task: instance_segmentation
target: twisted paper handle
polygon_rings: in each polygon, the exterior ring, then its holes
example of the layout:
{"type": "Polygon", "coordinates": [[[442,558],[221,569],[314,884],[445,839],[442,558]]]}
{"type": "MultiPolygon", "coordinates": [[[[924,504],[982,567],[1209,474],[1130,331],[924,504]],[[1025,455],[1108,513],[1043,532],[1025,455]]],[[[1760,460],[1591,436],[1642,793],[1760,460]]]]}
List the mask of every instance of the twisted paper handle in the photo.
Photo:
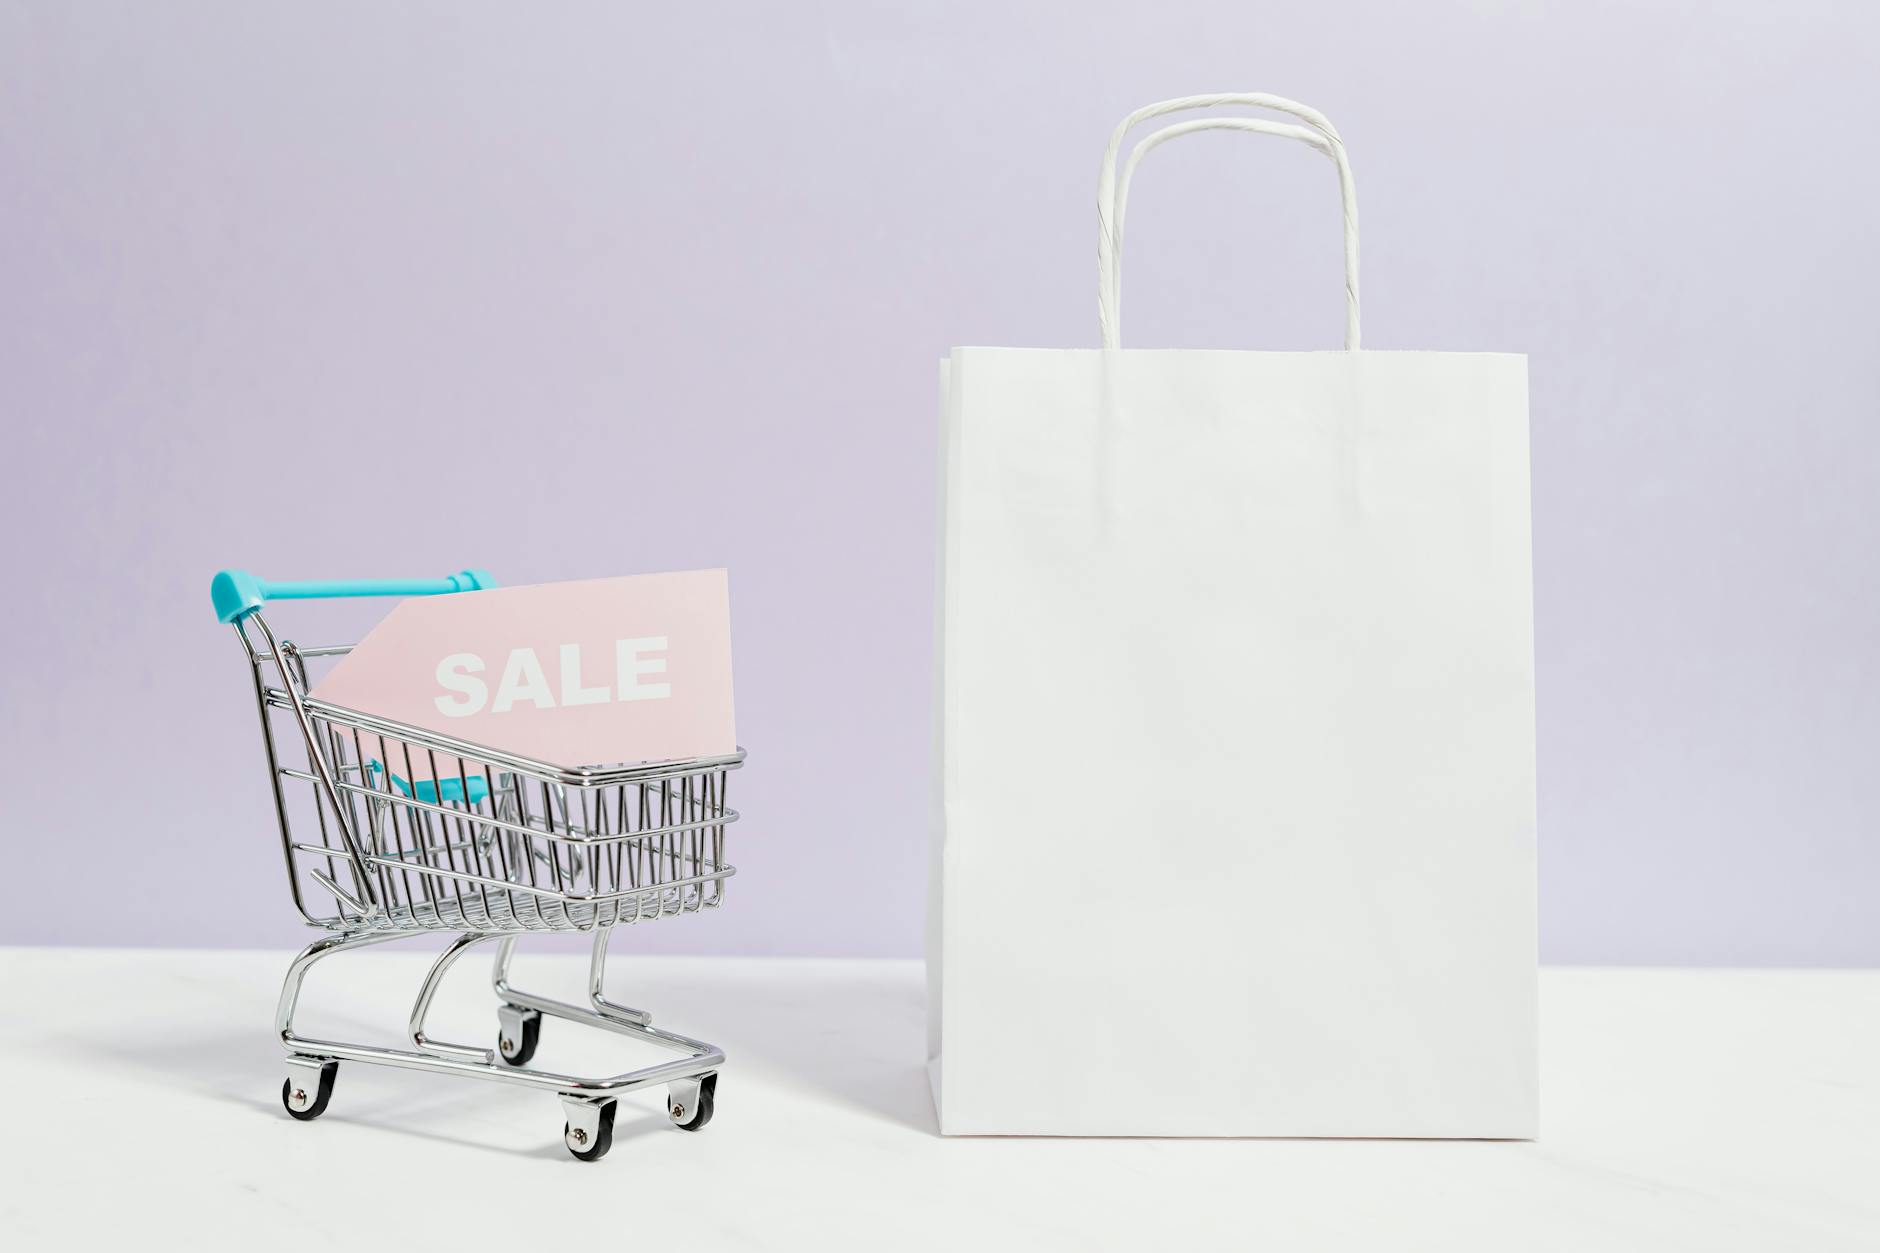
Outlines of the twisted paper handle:
{"type": "Polygon", "coordinates": [[[1341,137],[1327,118],[1306,105],[1263,93],[1220,93],[1178,98],[1146,106],[1130,114],[1114,131],[1103,155],[1098,191],[1099,247],[1099,317],[1103,348],[1120,348],[1121,252],[1129,189],[1136,167],[1147,153],[1171,139],[1201,130],[1222,129],[1272,135],[1304,142],[1329,157],[1337,167],[1343,211],[1346,301],[1345,349],[1360,348],[1360,317],[1357,210],[1353,180],[1341,137]],[[1133,148],[1118,181],[1116,161],[1127,132],[1143,120],[1173,112],[1223,105],[1255,106],[1284,112],[1305,122],[1304,126],[1252,118],[1211,118],[1173,124],[1154,133],[1133,148]]]}

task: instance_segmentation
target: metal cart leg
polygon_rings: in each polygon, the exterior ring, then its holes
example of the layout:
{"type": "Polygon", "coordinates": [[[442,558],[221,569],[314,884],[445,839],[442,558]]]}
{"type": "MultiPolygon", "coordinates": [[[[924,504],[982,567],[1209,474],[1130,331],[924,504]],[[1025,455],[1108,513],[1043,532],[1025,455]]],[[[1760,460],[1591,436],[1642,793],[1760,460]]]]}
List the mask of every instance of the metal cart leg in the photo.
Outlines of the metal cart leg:
{"type": "Polygon", "coordinates": [[[590,961],[589,998],[596,1012],[606,1016],[643,1025],[651,1024],[651,1014],[645,1011],[609,1002],[603,995],[605,966],[612,932],[612,928],[597,929],[593,942],[590,961]]]}
{"type": "Polygon", "coordinates": [[[457,936],[433,962],[421,983],[407,1026],[416,1051],[306,1037],[295,1031],[294,1015],[310,967],[334,953],[421,934],[409,932],[364,932],[328,936],[310,945],[290,964],[277,1009],[276,1026],[288,1055],[282,1103],[295,1119],[312,1120],[326,1110],[340,1060],[476,1077],[555,1092],[567,1113],[563,1137],[573,1156],[595,1161],[610,1148],[616,1098],[628,1092],[659,1084],[668,1086],[668,1116],[680,1129],[697,1130],[710,1120],[722,1051],[715,1046],[650,1026],[645,1012],[611,1004],[601,995],[608,932],[597,932],[590,968],[590,1008],[524,993],[508,984],[508,969],[516,936],[472,931],[457,936]],[[496,1051],[432,1040],[424,1033],[427,1015],[443,978],[470,947],[500,939],[492,984],[505,1003],[499,1008],[500,1048],[496,1051]],[[594,1078],[533,1069],[525,1065],[534,1051],[541,1018],[545,1014],[613,1031],[685,1054],[680,1058],[612,1076],[594,1078]]]}
{"type": "Polygon", "coordinates": [[[472,1060],[488,1065],[494,1063],[495,1057],[489,1049],[430,1040],[425,1033],[425,1020],[437,989],[451,966],[471,947],[498,938],[497,934],[468,932],[457,937],[434,962],[422,984],[410,1017],[409,1034],[415,1046],[423,1052],[472,1060]]]}
{"type": "Polygon", "coordinates": [[[302,1046],[306,1043],[293,1031],[293,1020],[306,975],[313,965],[335,953],[400,938],[396,933],[361,933],[326,937],[307,946],[290,964],[277,1005],[276,1028],[288,1053],[282,1101],[287,1112],[297,1120],[310,1121],[325,1112],[336,1079],[337,1061],[323,1051],[306,1051],[302,1046]]]}
{"type": "MultiPolygon", "coordinates": [[[[601,1027],[693,1055],[687,1060],[635,1072],[636,1084],[666,1081],[668,1088],[668,1113],[672,1122],[683,1130],[698,1131],[713,1118],[717,1072],[725,1057],[717,1047],[651,1026],[648,1012],[609,1002],[603,994],[605,967],[612,928],[599,928],[592,942],[589,977],[589,1008],[521,991],[508,980],[516,937],[506,935],[499,946],[492,971],[492,988],[504,1004],[498,1009],[505,1042],[520,1038],[525,1060],[535,1049],[541,1014],[601,1027]],[[526,1034],[512,1037],[512,1029],[526,1034]]],[[[563,1103],[569,1107],[568,1146],[576,1156],[589,1160],[606,1149],[584,1151],[582,1146],[611,1141],[611,1108],[605,1113],[605,1121],[589,1126],[589,1114],[576,1108],[565,1094],[563,1103]],[[581,1139],[584,1132],[595,1139],[581,1139]]]]}
{"type": "Polygon", "coordinates": [[[498,949],[492,973],[492,987],[498,997],[509,1005],[576,1019],[597,1016],[622,1025],[647,1026],[652,1020],[649,1012],[607,1001],[603,993],[605,967],[612,928],[596,929],[591,948],[589,979],[589,1000],[593,1009],[589,1010],[514,990],[509,983],[509,970],[517,937],[512,935],[504,937],[498,949]]]}
{"type": "Polygon", "coordinates": [[[295,958],[288,971],[277,1006],[276,1029],[290,1053],[295,1052],[296,1037],[293,1028],[293,1017],[306,975],[313,965],[338,952],[403,938],[401,933],[366,932],[329,936],[310,944],[295,958]]]}

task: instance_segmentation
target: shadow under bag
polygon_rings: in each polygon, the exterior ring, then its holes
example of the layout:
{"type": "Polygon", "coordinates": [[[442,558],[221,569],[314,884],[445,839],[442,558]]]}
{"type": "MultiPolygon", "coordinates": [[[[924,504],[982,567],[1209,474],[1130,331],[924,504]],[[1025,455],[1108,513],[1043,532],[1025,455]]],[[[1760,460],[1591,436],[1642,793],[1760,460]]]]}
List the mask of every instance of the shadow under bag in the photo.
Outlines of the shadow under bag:
{"type": "Polygon", "coordinates": [[[1531,1137],[1536,1133],[1535,749],[1526,363],[1522,355],[1360,350],[1356,202],[1343,141],[1322,114],[1276,96],[1223,93],[1140,108],[1116,130],[1103,159],[1098,195],[1101,349],[956,348],[943,365],[933,890],[929,935],[930,1069],[945,1134],[1531,1137]],[[1348,300],[1343,352],[1171,351],[1120,347],[1120,260],[1128,186],[1140,158],[1161,143],[1206,128],[1300,140],[1333,160],[1342,194],[1348,300]],[[1173,111],[1222,105],[1264,106],[1300,123],[1221,116],[1170,124],[1116,160],[1131,126],[1173,111]]]}

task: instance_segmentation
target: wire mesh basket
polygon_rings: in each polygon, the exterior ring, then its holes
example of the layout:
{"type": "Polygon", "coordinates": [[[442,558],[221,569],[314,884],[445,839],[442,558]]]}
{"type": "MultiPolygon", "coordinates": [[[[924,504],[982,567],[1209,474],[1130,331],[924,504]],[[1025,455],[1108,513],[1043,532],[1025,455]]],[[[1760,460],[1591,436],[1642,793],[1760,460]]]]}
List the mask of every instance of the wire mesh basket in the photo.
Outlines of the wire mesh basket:
{"type": "MultiPolygon", "coordinates": [[[[739,817],[726,803],[727,782],[743,755],[603,769],[570,770],[505,754],[300,696],[311,736],[298,735],[301,764],[284,766],[279,719],[296,719],[295,692],[265,683],[272,649],[253,652],[257,697],[269,732],[272,781],[294,879],[295,902],[310,922],[335,930],[587,931],[717,908],[734,869],[726,860],[726,828],[739,817]],[[331,896],[330,910],[311,910],[303,876],[331,896]]],[[[344,655],[346,647],[300,649],[288,642],[280,647],[301,692],[310,687],[308,663],[344,655]]]]}

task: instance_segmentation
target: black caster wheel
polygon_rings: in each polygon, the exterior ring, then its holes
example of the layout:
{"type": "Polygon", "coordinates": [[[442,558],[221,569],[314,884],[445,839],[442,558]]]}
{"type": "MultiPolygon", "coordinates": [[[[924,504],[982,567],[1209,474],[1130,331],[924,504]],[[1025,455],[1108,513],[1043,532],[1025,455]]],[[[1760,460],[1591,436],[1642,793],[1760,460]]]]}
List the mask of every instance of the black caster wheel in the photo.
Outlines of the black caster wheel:
{"type": "Polygon", "coordinates": [[[306,1070],[297,1066],[292,1068],[293,1072],[284,1082],[282,1090],[282,1103],[287,1112],[297,1120],[310,1121],[320,1116],[327,1108],[335,1082],[338,1062],[328,1061],[320,1066],[314,1091],[308,1091],[306,1070]]]}
{"type": "Polygon", "coordinates": [[[541,1015],[539,1011],[522,1009],[505,1005],[499,1014],[498,1054],[504,1063],[516,1067],[527,1066],[538,1049],[541,1026],[541,1015]]]}
{"type": "Polygon", "coordinates": [[[564,1141],[570,1152],[576,1159],[584,1161],[597,1161],[610,1150],[617,1102],[609,1101],[599,1107],[599,1121],[594,1131],[577,1130],[569,1123],[564,1123],[564,1141]]]}
{"type": "Polygon", "coordinates": [[[710,1122],[714,1113],[715,1091],[718,1074],[712,1073],[701,1078],[695,1110],[686,1110],[675,1104],[669,1105],[669,1114],[678,1128],[685,1131],[699,1131],[710,1122]]]}

